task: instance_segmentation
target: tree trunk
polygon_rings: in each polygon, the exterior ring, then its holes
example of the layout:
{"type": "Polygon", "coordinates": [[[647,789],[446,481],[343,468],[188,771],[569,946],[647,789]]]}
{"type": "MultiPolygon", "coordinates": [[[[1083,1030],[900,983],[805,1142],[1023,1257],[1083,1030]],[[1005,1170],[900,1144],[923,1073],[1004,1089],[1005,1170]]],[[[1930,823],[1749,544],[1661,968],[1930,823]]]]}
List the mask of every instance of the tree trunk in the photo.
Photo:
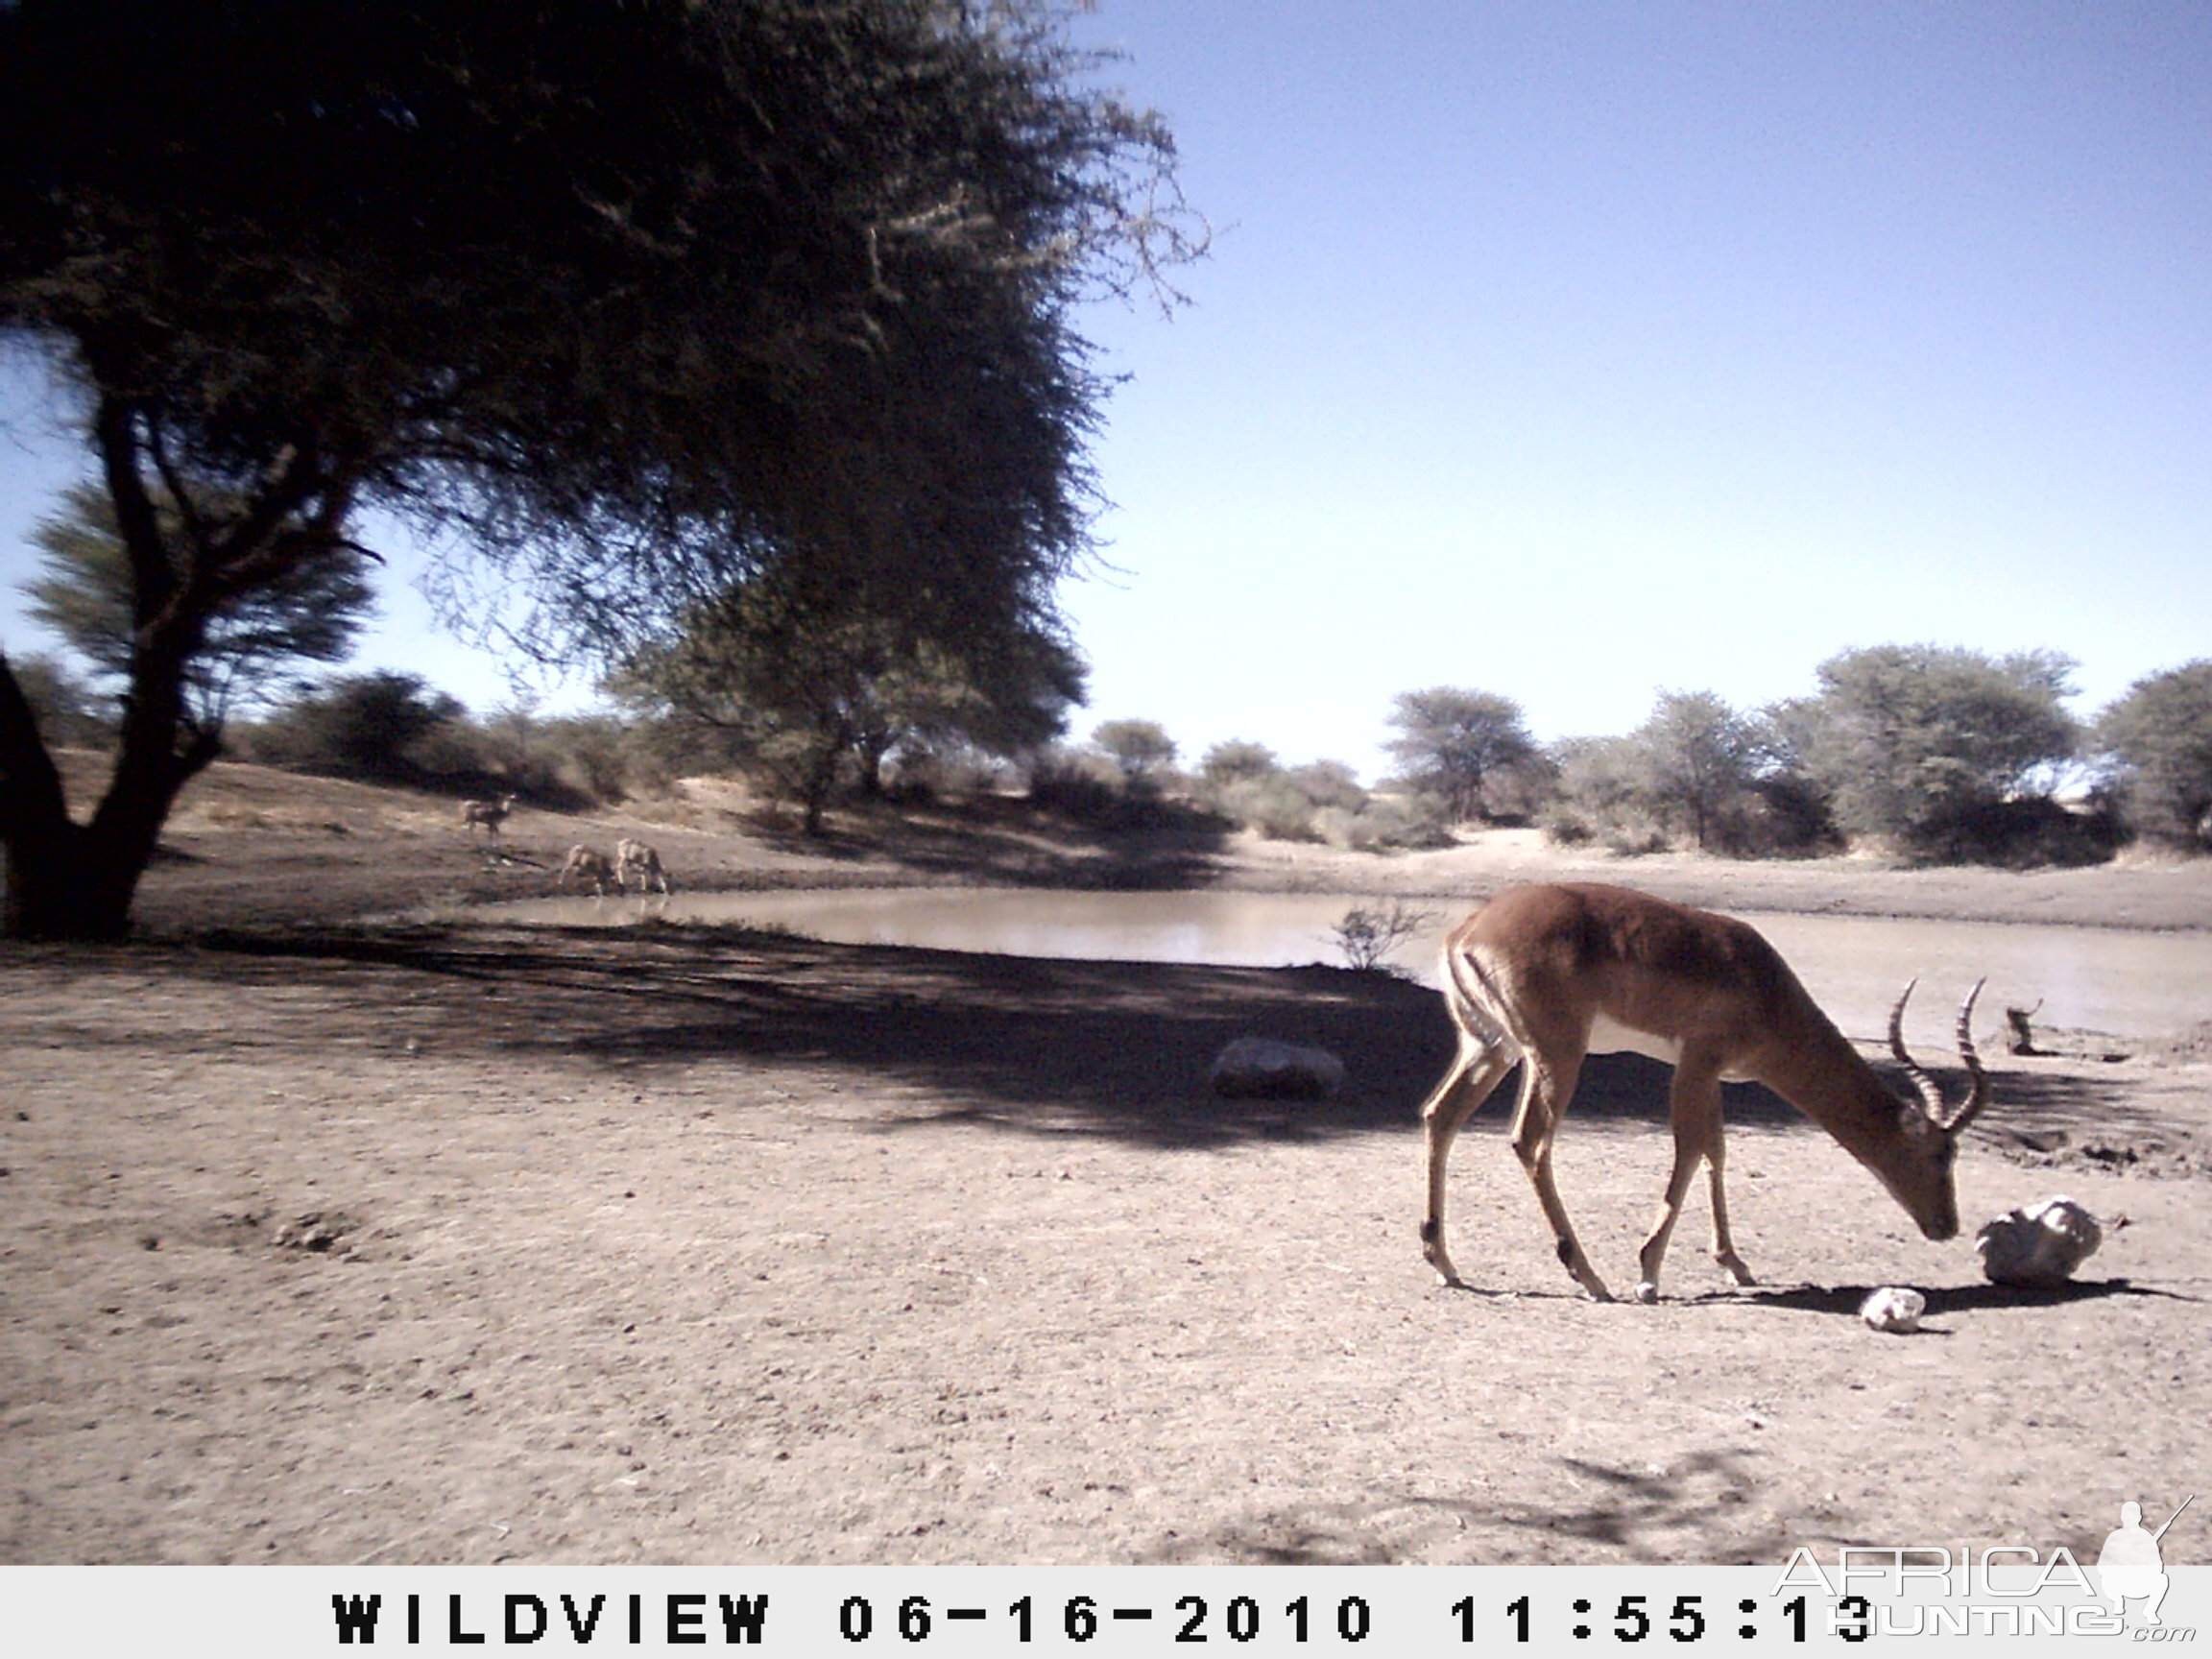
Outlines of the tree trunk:
{"type": "Polygon", "coordinates": [[[110,784],[90,824],[80,826],[68,814],[64,788],[12,673],[0,657],[0,845],[6,848],[6,880],[0,902],[0,935],[30,940],[106,942],[126,937],[137,885],[156,849],[160,829],[180,789],[220,751],[213,733],[195,733],[184,740],[180,689],[185,654],[171,652],[138,666],[110,784]]]}
{"type": "Polygon", "coordinates": [[[809,837],[819,837],[824,831],[824,808],[835,783],[838,751],[826,747],[809,769],[802,790],[805,811],[803,833],[809,837]]]}
{"type": "Polygon", "coordinates": [[[860,744],[857,749],[859,788],[864,798],[873,801],[881,801],[887,793],[882,770],[889,745],[867,741],[860,744]]]}
{"type": "Polygon", "coordinates": [[[137,883],[149,859],[118,857],[91,829],[64,822],[59,832],[13,838],[7,848],[5,900],[0,904],[0,933],[24,940],[107,942],[126,938],[137,883]]]}

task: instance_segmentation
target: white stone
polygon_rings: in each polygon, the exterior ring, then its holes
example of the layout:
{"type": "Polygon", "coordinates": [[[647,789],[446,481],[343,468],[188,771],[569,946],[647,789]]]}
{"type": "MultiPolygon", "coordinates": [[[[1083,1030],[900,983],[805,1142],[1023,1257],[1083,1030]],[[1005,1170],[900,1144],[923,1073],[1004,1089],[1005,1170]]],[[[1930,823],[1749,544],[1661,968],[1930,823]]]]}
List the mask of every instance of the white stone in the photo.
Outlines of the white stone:
{"type": "Polygon", "coordinates": [[[2056,1196],[2036,1205],[2016,1209],[1984,1224],[1976,1235],[1976,1246],[1985,1276],[1996,1284],[2051,1287],[2064,1283],[2102,1243],[2102,1227],[2088,1211],[2068,1197],[2056,1196]]]}
{"type": "Polygon", "coordinates": [[[1245,1037],[1230,1042],[1214,1060],[1210,1080],[1214,1093],[1224,1096],[1315,1099],[1335,1095],[1345,1081],[1345,1068],[1339,1058],[1323,1049],[1296,1046],[1268,1039],[1245,1037]]]}
{"type": "Polygon", "coordinates": [[[1925,1296],[1916,1290],[1904,1287],[1886,1286],[1873,1291],[1861,1306],[1860,1315],[1868,1326],[1876,1331],[1896,1334],[1911,1334],[1917,1331],[1926,1307],[1925,1296]]]}

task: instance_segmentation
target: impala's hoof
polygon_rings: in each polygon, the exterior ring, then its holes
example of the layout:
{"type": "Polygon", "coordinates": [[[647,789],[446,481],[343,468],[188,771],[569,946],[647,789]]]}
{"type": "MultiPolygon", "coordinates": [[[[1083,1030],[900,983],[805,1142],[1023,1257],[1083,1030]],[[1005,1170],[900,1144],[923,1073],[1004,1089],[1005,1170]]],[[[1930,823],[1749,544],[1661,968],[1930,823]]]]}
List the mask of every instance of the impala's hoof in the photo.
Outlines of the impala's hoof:
{"type": "Polygon", "coordinates": [[[1647,1281],[1639,1284],[1635,1291],[1635,1299],[1639,1304],[1649,1305],[1656,1304],[1659,1299],[1658,1287],[1655,1283],[1647,1281]]]}

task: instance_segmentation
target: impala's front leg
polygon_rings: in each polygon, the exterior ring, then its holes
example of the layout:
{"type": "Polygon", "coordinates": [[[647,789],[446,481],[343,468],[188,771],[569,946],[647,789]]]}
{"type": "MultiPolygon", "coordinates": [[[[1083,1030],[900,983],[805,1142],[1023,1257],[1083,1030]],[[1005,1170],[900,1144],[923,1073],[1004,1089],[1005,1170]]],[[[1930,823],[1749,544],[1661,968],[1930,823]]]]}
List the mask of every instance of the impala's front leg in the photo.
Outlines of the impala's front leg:
{"type": "Polygon", "coordinates": [[[1642,1304],[1658,1300],[1658,1282],[1669,1241],[1699,1163],[1709,1162],[1714,1174],[1716,1257],[1741,1275],[1744,1270],[1728,1244],[1724,1211],[1719,1196],[1719,1173],[1723,1160],[1719,1060],[1712,1056],[1685,1051],[1677,1057],[1671,1093],[1671,1120],[1674,1142],[1674,1160],[1662,1208],[1639,1255],[1640,1279],[1635,1297],[1642,1304]]]}

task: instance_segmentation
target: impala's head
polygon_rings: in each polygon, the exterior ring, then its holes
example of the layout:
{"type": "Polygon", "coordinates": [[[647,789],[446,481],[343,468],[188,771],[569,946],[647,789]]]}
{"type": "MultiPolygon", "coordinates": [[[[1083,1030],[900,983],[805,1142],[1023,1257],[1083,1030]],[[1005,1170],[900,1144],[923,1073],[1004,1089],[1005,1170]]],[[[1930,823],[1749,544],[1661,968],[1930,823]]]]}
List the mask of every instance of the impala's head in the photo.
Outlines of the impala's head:
{"type": "Polygon", "coordinates": [[[1937,1084],[1911,1056],[1902,1039],[1902,1018],[1915,982],[1909,983],[1893,1007],[1888,1024],[1891,1051],[1914,1086],[1918,1098],[1898,1105],[1898,1156],[1876,1173],[1929,1239],[1941,1241],[1956,1237],[1960,1229],[1954,1177],[1956,1152],[1960,1135],[1988,1103],[1990,1087],[1969,1033],[1973,1007],[1984,981],[1978,981],[1960,1006],[1956,1042],[1971,1081],[1966,1098],[1956,1110],[1947,1106],[1937,1084]]]}
{"type": "Polygon", "coordinates": [[[1891,1169],[1876,1171],[1898,1203],[1913,1217],[1924,1237],[1939,1242],[1956,1237],[1960,1229],[1954,1173],[1957,1139],[1932,1120],[1917,1104],[1900,1104],[1898,1111],[1898,1147],[1901,1154],[1891,1169]]]}

